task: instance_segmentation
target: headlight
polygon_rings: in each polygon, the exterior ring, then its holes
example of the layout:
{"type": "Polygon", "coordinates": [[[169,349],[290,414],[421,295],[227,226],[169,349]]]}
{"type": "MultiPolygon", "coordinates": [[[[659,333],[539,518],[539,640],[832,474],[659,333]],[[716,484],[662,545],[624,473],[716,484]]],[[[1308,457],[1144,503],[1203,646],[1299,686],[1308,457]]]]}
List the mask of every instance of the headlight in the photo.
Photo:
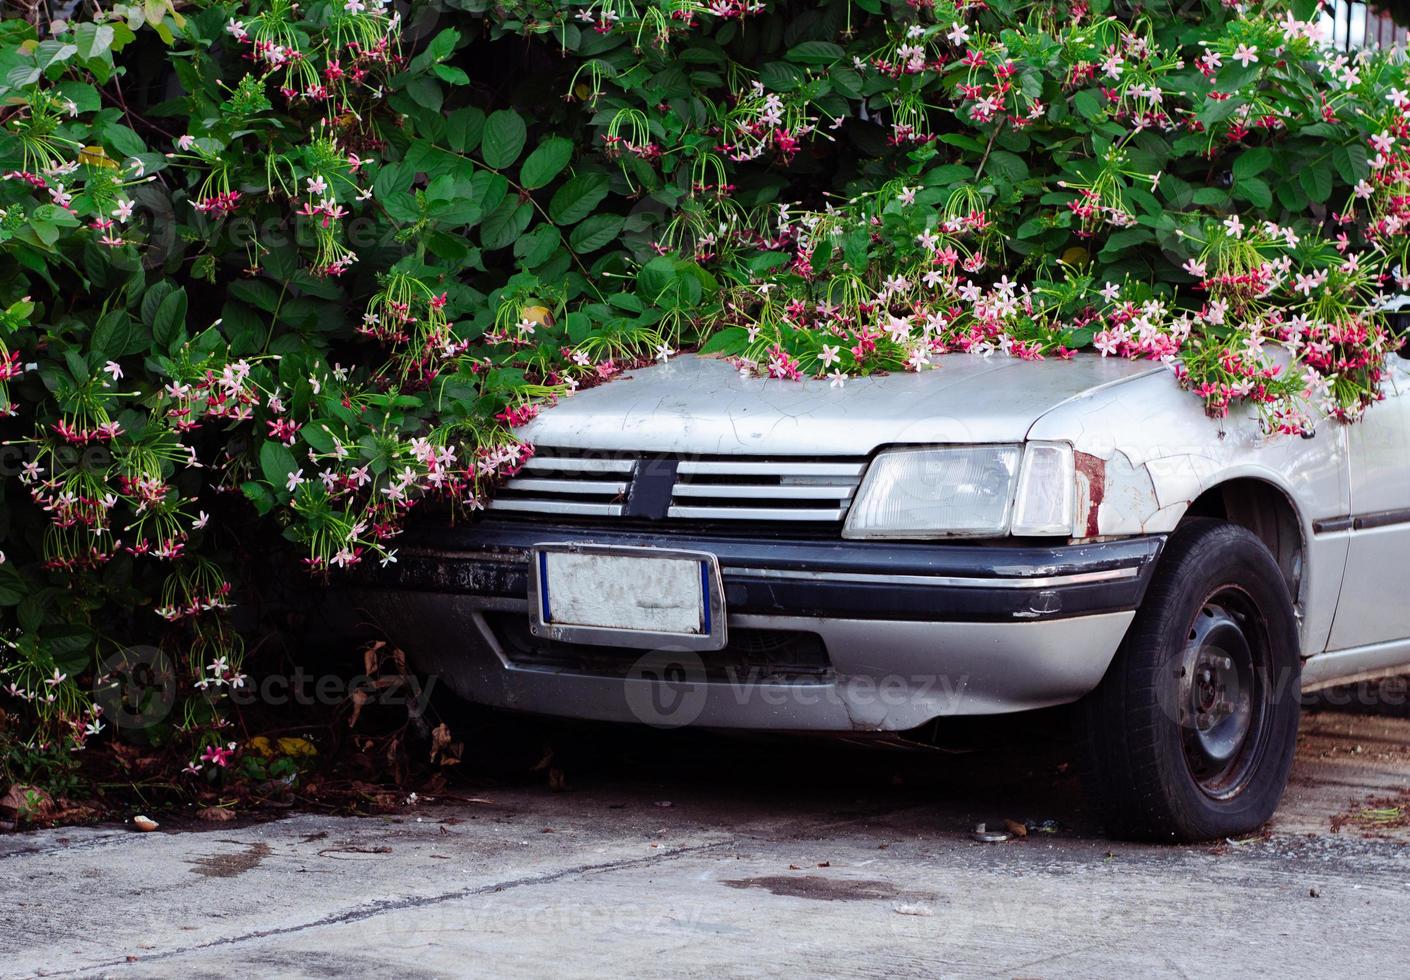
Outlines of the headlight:
{"type": "Polygon", "coordinates": [[[868,469],[849,512],[843,535],[849,538],[876,538],[998,537],[1010,533],[1024,535],[1069,535],[1071,531],[1075,489],[1071,448],[1065,444],[1035,443],[1026,446],[992,445],[888,450],[877,455],[868,469]]]}
{"type": "Polygon", "coordinates": [[[1072,532],[1075,502],[1075,476],[1072,446],[1061,443],[1028,443],[1026,447],[1018,481],[1011,533],[1017,536],[1059,535],[1068,537],[1072,532]]]}

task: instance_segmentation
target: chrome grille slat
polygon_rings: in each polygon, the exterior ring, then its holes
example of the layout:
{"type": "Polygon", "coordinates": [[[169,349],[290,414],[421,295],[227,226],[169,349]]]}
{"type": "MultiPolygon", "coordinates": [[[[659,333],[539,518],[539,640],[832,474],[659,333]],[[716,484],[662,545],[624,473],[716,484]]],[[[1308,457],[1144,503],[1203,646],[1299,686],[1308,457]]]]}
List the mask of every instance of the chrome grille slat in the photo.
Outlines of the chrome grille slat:
{"type": "Polygon", "coordinates": [[[698,483],[678,483],[674,489],[674,497],[685,497],[802,500],[844,500],[850,498],[855,487],[849,485],[842,486],[830,485],[769,485],[698,483]]]}
{"type": "Polygon", "coordinates": [[[703,461],[685,460],[680,463],[678,470],[681,475],[772,476],[830,476],[859,478],[865,466],[865,462],[823,462],[776,460],[753,461],[742,459],[738,461],[703,461]]]}
{"type": "Polygon", "coordinates": [[[778,521],[832,522],[841,520],[846,512],[845,508],[821,509],[751,507],[743,506],[719,507],[697,507],[672,504],[668,511],[668,517],[684,519],[717,520],[778,521]]]}
{"type": "MultiPolygon", "coordinates": [[[[838,524],[845,518],[866,466],[865,459],[770,458],[757,456],[732,458],[679,459],[666,520],[680,520],[838,524]]],[[[638,464],[648,457],[633,453],[576,456],[570,451],[540,446],[515,477],[506,482],[502,493],[489,502],[490,509],[551,516],[622,517],[627,514],[624,499],[630,494],[631,480],[638,464]]]]}
{"type": "Polygon", "coordinates": [[[604,516],[621,517],[622,509],[621,504],[604,504],[587,502],[532,499],[497,498],[491,502],[490,508],[500,510],[550,514],[559,515],[604,516]]]}
{"type": "Polygon", "coordinates": [[[505,483],[505,489],[518,492],[535,492],[573,494],[602,494],[613,495],[625,492],[628,484],[624,481],[602,481],[534,478],[514,478],[505,483]]]}
{"type": "Polygon", "coordinates": [[[589,473],[603,473],[630,474],[636,461],[630,458],[606,458],[594,457],[588,458],[558,457],[535,455],[522,465],[521,471],[539,471],[544,470],[589,473]]]}

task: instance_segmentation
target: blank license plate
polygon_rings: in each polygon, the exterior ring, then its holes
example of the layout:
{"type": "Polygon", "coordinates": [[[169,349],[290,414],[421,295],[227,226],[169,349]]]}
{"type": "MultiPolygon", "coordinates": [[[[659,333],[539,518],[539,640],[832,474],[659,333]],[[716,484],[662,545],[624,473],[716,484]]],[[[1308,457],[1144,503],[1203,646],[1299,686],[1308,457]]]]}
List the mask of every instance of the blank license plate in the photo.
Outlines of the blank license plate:
{"type": "Polygon", "coordinates": [[[653,645],[660,640],[684,639],[691,648],[715,647],[723,626],[716,562],[713,555],[667,551],[656,555],[649,549],[633,549],[543,546],[535,551],[536,592],[531,624],[555,638],[583,642],[653,645]]]}

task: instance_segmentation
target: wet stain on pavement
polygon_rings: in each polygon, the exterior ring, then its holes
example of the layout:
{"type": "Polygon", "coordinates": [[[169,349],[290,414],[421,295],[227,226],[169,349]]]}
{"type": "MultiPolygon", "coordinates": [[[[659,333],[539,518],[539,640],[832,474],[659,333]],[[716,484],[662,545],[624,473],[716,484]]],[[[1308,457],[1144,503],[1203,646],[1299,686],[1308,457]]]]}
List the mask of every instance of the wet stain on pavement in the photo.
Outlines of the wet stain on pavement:
{"type": "Polygon", "coordinates": [[[901,892],[894,884],[881,880],[837,879],[813,875],[795,876],[769,876],[722,881],[726,885],[733,888],[760,888],[780,896],[829,901],[847,901],[888,899],[897,897],[901,892]]]}
{"type": "MultiPolygon", "coordinates": [[[[257,867],[270,852],[271,848],[262,841],[247,845],[243,851],[210,855],[191,861],[193,872],[207,877],[224,878],[236,877],[257,867]]],[[[228,843],[239,843],[230,840],[228,843]]]]}

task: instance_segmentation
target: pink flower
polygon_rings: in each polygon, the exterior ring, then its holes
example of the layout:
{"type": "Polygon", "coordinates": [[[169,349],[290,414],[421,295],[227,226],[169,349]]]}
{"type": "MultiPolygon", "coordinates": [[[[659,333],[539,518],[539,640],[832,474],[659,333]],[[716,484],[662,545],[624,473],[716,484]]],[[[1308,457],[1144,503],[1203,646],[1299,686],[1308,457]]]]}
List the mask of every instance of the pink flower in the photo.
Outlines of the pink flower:
{"type": "Polygon", "coordinates": [[[228,749],[213,745],[208,747],[199,759],[204,762],[209,762],[223,768],[227,766],[229,760],[233,754],[234,743],[230,743],[228,749]]]}

